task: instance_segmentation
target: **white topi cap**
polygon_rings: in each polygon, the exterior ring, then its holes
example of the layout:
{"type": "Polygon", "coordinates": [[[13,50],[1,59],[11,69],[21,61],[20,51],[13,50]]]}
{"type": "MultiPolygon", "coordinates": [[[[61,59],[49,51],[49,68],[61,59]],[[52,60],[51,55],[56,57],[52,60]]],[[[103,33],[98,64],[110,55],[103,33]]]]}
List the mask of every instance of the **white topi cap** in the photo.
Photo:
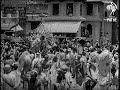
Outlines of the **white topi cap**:
{"type": "Polygon", "coordinates": [[[71,48],[68,48],[68,51],[71,51],[71,48]]]}
{"type": "Polygon", "coordinates": [[[4,67],[5,72],[10,72],[11,68],[9,64],[6,64],[4,67]]]}

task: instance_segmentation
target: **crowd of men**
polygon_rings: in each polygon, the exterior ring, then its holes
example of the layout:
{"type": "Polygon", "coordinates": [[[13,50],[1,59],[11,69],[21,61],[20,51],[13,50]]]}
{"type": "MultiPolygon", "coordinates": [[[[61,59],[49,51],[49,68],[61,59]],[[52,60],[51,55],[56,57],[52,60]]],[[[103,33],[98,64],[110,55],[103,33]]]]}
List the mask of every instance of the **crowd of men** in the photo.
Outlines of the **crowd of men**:
{"type": "Polygon", "coordinates": [[[42,36],[35,41],[35,40],[30,43],[32,44],[25,47],[23,47],[24,45],[14,43],[6,42],[1,42],[1,73],[1,90],[74,90],[72,89],[81,90],[118,90],[119,88],[118,79],[119,81],[119,44],[113,45],[106,43],[106,45],[101,46],[98,41],[93,45],[91,45],[91,43],[87,41],[75,39],[71,39],[63,40],[62,42],[54,41],[47,41],[44,36],[42,36]],[[107,59],[106,57],[105,64],[108,60],[108,65],[106,64],[101,67],[100,60],[104,59],[106,56],[110,56],[107,59]]]}

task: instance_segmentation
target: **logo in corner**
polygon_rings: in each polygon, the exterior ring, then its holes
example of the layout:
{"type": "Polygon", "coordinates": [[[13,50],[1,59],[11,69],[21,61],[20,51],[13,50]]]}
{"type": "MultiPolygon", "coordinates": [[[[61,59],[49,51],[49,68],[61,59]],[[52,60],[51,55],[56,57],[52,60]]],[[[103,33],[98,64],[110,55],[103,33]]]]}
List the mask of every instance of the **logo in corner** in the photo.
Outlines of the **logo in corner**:
{"type": "Polygon", "coordinates": [[[114,15],[115,11],[117,10],[117,6],[114,2],[110,2],[110,5],[107,5],[106,9],[109,11],[111,10],[111,11],[110,15],[114,15]]]}

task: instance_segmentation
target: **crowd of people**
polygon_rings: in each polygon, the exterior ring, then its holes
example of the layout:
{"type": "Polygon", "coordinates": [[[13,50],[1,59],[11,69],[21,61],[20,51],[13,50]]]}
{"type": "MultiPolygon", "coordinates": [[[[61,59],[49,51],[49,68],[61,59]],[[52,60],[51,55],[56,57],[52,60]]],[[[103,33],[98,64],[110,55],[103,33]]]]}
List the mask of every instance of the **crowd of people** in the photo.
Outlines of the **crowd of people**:
{"type": "Polygon", "coordinates": [[[93,45],[88,41],[76,39],[66,39],[61,42],[57,41],[59,40],[53,41],[49,41],[45,39],[45,35],[40,37],[35,40],[31,41],[30,45],[23,45],[26,43],[19,44],[19,43],[1,42],[1,90],[74,90],[72,89],[79,90],[118,90],[119,88],[118,79],[119,81],[119,43],[115,44],[117,45],[112,45],[108,43],[106,43],[106,45],[101,46],[98,41],[93,45]]]}

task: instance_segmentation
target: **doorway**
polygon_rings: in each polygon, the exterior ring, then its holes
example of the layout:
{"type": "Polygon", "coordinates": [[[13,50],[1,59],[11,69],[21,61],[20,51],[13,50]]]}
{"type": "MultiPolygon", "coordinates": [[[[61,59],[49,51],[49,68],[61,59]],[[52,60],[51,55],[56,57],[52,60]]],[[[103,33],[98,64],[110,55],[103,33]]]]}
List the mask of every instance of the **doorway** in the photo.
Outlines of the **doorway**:
{"type": "Polygon", "coordinates": [[[40,23],[40,21],[33,21],[29,22],[31,23],[31,30],[33,30],[37,28],[37,27],[40,23]]]}
{"type": "Polygon", "coordinates": [[[86,35],[87,39],[88,38],[92,37],[92,26],[93,25],[89,24],[87,26],[86,35]]]}

